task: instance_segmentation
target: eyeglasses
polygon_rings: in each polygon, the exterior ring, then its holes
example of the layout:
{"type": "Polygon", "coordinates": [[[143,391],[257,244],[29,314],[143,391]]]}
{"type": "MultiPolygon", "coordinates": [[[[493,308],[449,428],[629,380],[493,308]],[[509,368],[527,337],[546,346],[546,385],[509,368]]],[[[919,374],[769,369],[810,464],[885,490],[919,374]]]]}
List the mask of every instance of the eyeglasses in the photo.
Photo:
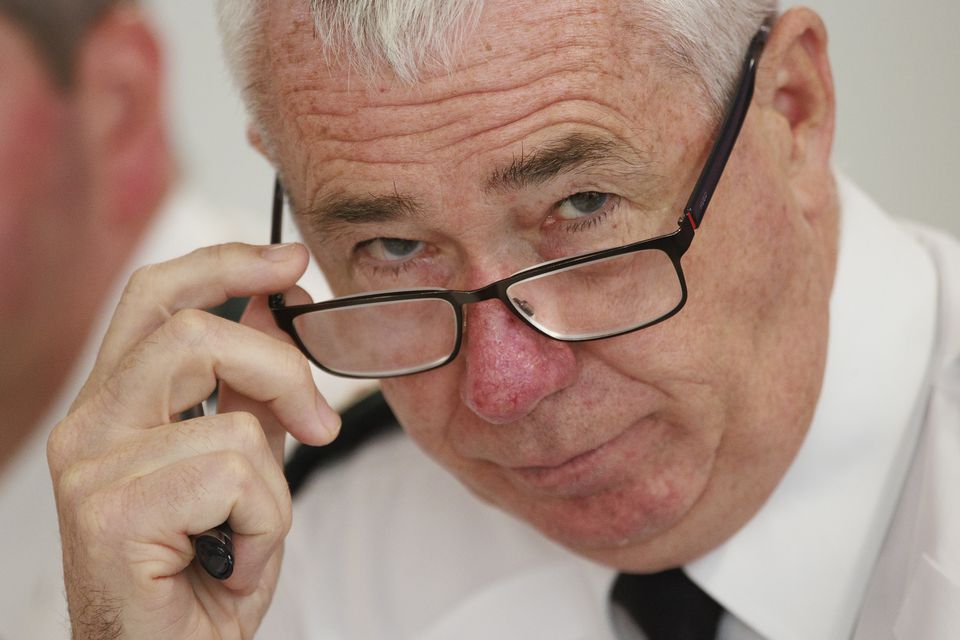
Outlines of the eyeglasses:
{"type": "MultiPolygon", "coordinates": [[[[442,366],[456,358],[463,339],[464,305],[496,299],[533,330],[559,341],[576,342],[610,338],[656,325],[678,313],[687,301],[687,290],[680,262],[704,216],[743,125],[753,94],[758,62],[770,30],[765,24],[752,40],[743,68],[742,78],[713,147],[674,232],[651,239],[538,264],[476,290],[408,289],[354,295],[308,305],[286,306],[282,293],[269,296],[269,305],[277,325],[286,332],[313,363],[333,375],[357,378],[384,378],[415,374],[442,366]]],[[[278,177],[274,195],[271,242],[279,244],[284,195],[278,177]]]]}

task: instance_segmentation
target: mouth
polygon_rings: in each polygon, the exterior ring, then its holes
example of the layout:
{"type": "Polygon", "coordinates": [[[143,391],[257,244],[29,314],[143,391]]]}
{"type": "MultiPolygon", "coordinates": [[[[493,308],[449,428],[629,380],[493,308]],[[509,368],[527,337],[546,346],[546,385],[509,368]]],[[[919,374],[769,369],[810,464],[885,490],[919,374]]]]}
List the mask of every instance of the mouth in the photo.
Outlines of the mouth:
{"type": "Polygon", "coordinates": [[[511,483],[526,492],[547,496],[566,498],[587,496],[609,489],[612,484],[614,472],[616,471],[619,446],[631,429],[592,449],[574,455],[555,465],[503,467],[504,472],[511,483]]]}

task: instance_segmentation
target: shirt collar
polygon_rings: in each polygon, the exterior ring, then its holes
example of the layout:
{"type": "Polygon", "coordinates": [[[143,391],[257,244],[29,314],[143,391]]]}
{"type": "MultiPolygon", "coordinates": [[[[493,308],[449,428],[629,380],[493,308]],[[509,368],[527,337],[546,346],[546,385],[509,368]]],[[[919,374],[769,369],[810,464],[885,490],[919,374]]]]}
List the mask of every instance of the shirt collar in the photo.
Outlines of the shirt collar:
{"type": "Polygon", "coordinates": [[[935,336],[937,274],[926,251],[850,182],[840,180],[842,212],[837,274],[830,304],[830,337],[823,388],[809,432],[793,464],[764,507],[737,534],[715,550],[687,566],[689,576],[736,617],[770,640],[849,638],[867,583],[895,507],[917,431],[918,399],[925,379],[935,336]]]}

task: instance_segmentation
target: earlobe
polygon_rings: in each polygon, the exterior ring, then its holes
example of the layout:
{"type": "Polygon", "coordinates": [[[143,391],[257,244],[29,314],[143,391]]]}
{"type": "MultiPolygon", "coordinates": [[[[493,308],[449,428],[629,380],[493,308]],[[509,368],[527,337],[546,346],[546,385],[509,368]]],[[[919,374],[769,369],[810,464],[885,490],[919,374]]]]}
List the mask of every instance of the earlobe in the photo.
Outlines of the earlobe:
{"type": "Polygon", "coordinates": [[[163,107],[163,68],[159,44],[140,12],[134,8],[121,7],[109,11],[86,37],[80,51],[74,85],[75,100],[78,106],[79,126],[88,156],[92,186],[110,223],[145,222],[158,207],[168,188],[173,170],[163,107]]]}

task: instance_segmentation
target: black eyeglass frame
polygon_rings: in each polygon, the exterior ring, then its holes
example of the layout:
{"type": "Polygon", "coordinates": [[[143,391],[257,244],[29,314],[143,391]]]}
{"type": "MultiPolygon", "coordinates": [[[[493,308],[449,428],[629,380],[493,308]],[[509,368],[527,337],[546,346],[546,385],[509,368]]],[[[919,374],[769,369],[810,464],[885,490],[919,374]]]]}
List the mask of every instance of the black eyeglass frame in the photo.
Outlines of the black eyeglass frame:
{"type": "MultiPolygon", "coordinates": [[[[428,371],[446,365],[456,358],[461,348],[464,322],[463,305],[497,298],[522,322],[542,335],[565,342],[583,342],[610,338],[641,330],[662,322],[676,315],[684,306],[687,299],[687,288],[681,265],[681,258],[688,249],[708,207],[743,126],[753,96],[759,59],[769,35],[770,25],[765,23],[753,38],[744,63],[740,83],[727,112],[718,136],[678,223],[678,229],[669,234],[617,247],[550,261],[527,268],[479,289],[468,291],[440,289],[411,289],[359,294],[306,305],[285,306],[283,293],[268,296],[268,305],[279,328],[289,335],[310,361],[323,370],[341,377],[356,378],[372,378],[395,377],[428,371]],[[675,268],[681,289],[681,299],[671,311],[644,324],[598,336],[565,338],[552,335],[535,325],[515,306],[507,295],[507,289],[520,281],[571,268],[590,262],[608,259],[643,250],[657,250],[667,254],[675,268]],[[458,329],[453,351],[445,360],[393,375],[355,375],[331,370],[315,359],[301,339],[294,325],[294,318],[308,313],[368,304],[408,301],[421,299],[437,299],[446,301],[454,310],[458,329]]],[[[280,243],[284,194],[279,175],[275,183],[272,215],[271,244],[280,243]]]]}

